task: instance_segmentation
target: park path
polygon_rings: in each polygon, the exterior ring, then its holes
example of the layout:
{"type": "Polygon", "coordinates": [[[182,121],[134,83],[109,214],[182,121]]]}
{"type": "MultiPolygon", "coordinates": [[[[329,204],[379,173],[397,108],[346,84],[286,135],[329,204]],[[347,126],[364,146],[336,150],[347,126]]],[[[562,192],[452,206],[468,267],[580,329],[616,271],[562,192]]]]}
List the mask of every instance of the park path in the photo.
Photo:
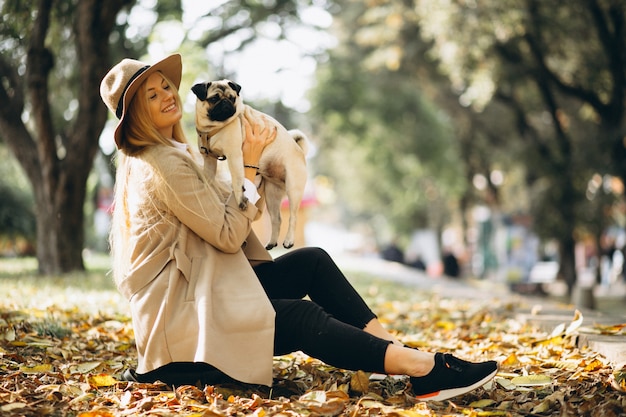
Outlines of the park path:
{"type": "Polygon", "coordinates": [[[595,291],[596,310],[565,303],[549,291],[547,296],[514,293],[505,283],[486,280],[453,279],[446,277],[432,277],[421,271],[398,263],[390,262],[374,257],[360,257],[343,254],[333,256],[338,265],[349,276],[351,272],[366,273],[378,278],[393,281],[442,298],[463,299],[469,302],[488,303],[492,300],[497,300],[497,305],[514,306],[513,314],[520,320],[536,325],[542,330],[549,332],[559,324],[571,322],[577,309],[583,314],[584,319],[577,338],[578,347],[588,347],[605,357],[617,367],[626,363],[626,335],[623,329],[612,334],[598,334],[596,325],[615,326],[626,323],[626,288],[622,285],[607,289],[599,288],[595,291]]]}

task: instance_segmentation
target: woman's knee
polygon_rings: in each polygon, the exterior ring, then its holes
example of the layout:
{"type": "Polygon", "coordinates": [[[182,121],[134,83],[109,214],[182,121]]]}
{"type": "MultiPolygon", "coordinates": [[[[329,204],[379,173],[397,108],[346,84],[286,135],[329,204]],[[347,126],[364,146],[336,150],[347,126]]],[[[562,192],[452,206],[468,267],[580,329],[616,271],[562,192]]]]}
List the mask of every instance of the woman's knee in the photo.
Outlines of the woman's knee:
{"type": "Polygon", "coordinates": [[[306,248],[301,248],[304,252],[305,256],[310,257],[308,258],[315,260],[319,264],[329,265],[330,264],[334,265],[334,262],[329,254],[323,249],[319,247],[308,247],[306,248]]]}

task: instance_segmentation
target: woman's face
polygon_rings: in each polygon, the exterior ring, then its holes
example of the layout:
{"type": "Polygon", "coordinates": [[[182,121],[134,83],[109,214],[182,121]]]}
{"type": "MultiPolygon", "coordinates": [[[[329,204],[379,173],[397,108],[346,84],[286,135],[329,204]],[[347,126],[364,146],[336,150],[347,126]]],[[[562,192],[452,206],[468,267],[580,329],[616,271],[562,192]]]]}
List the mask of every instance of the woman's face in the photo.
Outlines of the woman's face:
{"type": "Polygon", "coordinates": [[[157,130],[166,138],[172,138],[173,132],[173,127],[182,117],[182,112],[176,100],[174,90],[158,71],[148,77],[145,84],[145,90],[150,116],[157,130]]]}

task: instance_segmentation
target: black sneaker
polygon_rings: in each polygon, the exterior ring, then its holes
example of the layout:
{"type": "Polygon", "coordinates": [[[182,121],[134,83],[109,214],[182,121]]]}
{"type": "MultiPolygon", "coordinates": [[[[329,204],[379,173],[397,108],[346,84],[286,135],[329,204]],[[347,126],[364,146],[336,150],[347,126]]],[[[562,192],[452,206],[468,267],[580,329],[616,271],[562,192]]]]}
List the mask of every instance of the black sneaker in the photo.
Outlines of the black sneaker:
{"type": "Polygon", "coordinates": [[[496,374],[498,370],[498,364],[494,361],[489,361],[477,363],[468,362],[460,359],[450,354],[435,353],[435,365],[432,371],[428,374],[422,377],[409,377],[415,397],[420,400],[439,401],[451,398],[471,391],[483,385],[492,379],[496,374]]]}

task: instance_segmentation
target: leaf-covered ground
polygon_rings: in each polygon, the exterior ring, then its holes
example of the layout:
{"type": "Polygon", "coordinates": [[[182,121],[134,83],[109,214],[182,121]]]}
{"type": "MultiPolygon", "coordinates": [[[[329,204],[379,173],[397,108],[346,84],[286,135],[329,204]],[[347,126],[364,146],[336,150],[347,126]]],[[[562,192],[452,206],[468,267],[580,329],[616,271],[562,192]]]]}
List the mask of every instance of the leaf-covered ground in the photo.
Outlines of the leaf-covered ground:
{"type": "MultiPolygon", "coordinates": [[[[124,368],[135,365],[136,354],[126,305],[103,273],[41,279],[23,272],[24,265],[0,264],[0,360],[0,415],[7,416],[328,416],[611,416],[626,415],[626,368],[615,369],[601,356],[575,347],[574,339],[580,328],[580,315],[548,334],[515,319],[514,311],[519,305],[504,304],[497,299],[471,300],[447,299],[430,293],[363,276],[354,277],[354,282],[387,326],[394,329],[405,343],[427,350],[450,351],[467,360],[496,359],[501,363],[501,371],[493,382],[469,394],[442,402],[418,402],[411,398],[407,378],[387,377],[332,368],[298,353],[274,359],[275,383],[273,388],[239,385],[168,387],[164,385],[121,382],[118,377],[124,368]]],[[[596,329],[621,334],[625,327],[617,322],[612,328],[596,329]]]]}

